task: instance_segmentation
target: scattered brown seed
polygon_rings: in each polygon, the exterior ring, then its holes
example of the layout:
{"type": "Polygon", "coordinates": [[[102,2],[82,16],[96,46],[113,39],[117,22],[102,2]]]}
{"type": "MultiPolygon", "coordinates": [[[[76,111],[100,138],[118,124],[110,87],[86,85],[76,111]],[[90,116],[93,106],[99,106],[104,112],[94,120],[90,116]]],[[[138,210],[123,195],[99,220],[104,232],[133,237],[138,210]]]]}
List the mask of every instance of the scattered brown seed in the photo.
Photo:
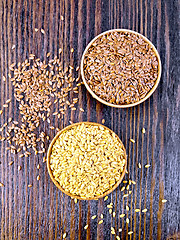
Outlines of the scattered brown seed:
{"type": "Polygon", "coordinates": [[[35,28],[35,32],[38,32],[39,29],[37,28],[35,28]]]}
{"type": "Polygon", "coordinates": [[[31,188],[32,186],[32,184],[29,184],[28,187],[31,188]]]}
{"type": "Polygon", "coordinates": [[[18,171],[19,171],[23,168],[21,166],[18,166],[18,171]]]}
{"type": "Polygon", "coordinates": [[[10,161],[8,165],[11,166],[14,162],[15,161],[11,161],[11,163],[10,161]]]}
{"type": "Polygon", "coordinates": [[[3,81],[5,82],[6,81],[6,77],[4,75],[3,77],[3,81]]]}
{"type": "Polygon", "coordinates": [[[12,50],[15,49],[15,45],[12,45],[12,49],[11,47],[12,50]]]}
{"type": "Polygon", "coordinates": [[[3,112],[3,110],[0,110],[0,116],[3,112]]]}
{"type": "Polygon", "coordinates": [[[44,29],[41,29],[41,33],[44,34],[45,34],[45,33],[44,29]]]}
{"type": "MultiPolygon", "coordinates": [[[[82,108],[79,109],[81,110],[79,111],[84,112],[84,109],[82,108]]],[[[76,110],[76,109],[75,108],[75,110],[76,110]]]]}
{"type": "Polygon", "coordinates": [[[40,180],[40,176],[38,174],[37,178],[38,182],[40,180]]]}

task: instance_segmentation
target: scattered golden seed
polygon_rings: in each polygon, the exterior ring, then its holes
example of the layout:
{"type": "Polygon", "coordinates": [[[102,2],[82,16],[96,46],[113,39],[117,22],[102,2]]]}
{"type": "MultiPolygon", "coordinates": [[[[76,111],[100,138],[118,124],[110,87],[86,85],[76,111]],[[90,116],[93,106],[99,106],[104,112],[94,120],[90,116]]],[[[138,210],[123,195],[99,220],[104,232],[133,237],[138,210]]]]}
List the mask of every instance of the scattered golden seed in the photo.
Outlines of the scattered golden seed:
{"type": "Polygon", "coordinates": [[[141,168],[141,164],[139,163],[138,162],[138,167],[141,168]]]}
{"type": "Polygon", "coordinates": [[[38,169],[40,169],[40,165],[38,163],[37,168],[38,169]]]}
{"type": "Polygon", "coordinates": [[[131,180],[132,184],[134,184],[135,186],[136,182],[132,180],[131,180]]]}
{"type": "Polygon", "coordinates": [[[104,223],[103,222],[103,220],[101,220],[97,223],[100,224],[104,223]]]}
{"type": "Polygon", "coordinates": [[[74,51],[73,47],[72,49],[71,47],[71,53],[75,52],[74,51]]]}
{"type": "Polygon", "coordinates": [[[112,214],[112,209],[109,209],[109,214],[112,214]]]}
{"type": "Polygon", "coordinates": [[[146,167],[144,168],[149,168],[150,166],[150,164],[148,164],[144,166],[146,167]]]}
{"type": "Polygon", "coordinates": [[[105,119],[102,119],[102,124],[106,123],[105,122],[105,119]]]}
{"type": "Polygon", "coordinates": [[[113,208],[113,206],[109,204],[108,203],[107,208],[113,208]]]}
{"type": "Polygon", "coordinates": [[[3,110],[0,110],[0,116],[2,114],[3,110]]]}
{"type": "Polygon", "coordinates": [[[105,196],[104,200],[105,202],[108,198],[108,196],[105,196]]]}
{"type": "Polygon", "coordinates": [[[123,183],[127,183],[127,180],[123,180],[123,183]]]}
{"type": "Polygon", "coordinates": [[[115,232],[113,231],[111,231],[111,234],[115,235],[115,232]]]}
{"type": "Polygon", "coordinates": [[[32,184],[29,184],[28,186],[29,188],[32,187],[32,184]]]}
{"type": "Polygon", "coordinates": [[[50,56],[50,52],[48,52],[46,56],[49,57],[50,56]]]}
{"type": "Polygon", "coordinates": [[[129,194],[125,194],[124,193],[123,198],[128,197],[129,194]]]}
{"type": "Polygon", "coordinates": [[[12,50],[15,49],[15,45],[12,45],[12,50]]]}
{"type": "Polygon", "coordinates": [[[4,75],[3,77],[3,81],[5,82],[6,81],[6,77],[4,75]]]}
{"type": "Polygon", "coordinates": [[[129,224],[129,218],[126,218],[126,223],[129,224]]]}
{"type": "Polygon", "coordinates": [[[43,30],[41,27],[41,33],[44,34],[45,34],[44,28],[43,30]]]}
{"type": "Polygon", "coordinates": [[[142,211],[143,213],[147,212],[147,209],[143,209],[142,211]]]}
{"type": "Polygon", "coordinates": [[[135,140],[134,139],[130,139],[131,142],[134,143],[135,143],[135,140]]]}
{"type": "Polygon", "coordinates": [[[140,209],[135,209],[135,212],[140,212],[140,209]]]}
{"type": "Polygon", "coordinates": [[[61,19],[63,22],[64,18],[61,14],[61,19]]]}
{"type": "Polygon", "coordinates": [[[37,178],[38,182],[40,180],[40,176],[38,174],[37,178]]]}
{"type": "Polygon", "coordinates": [[[4,187],[4,184],[0,182],[0,187],[4,187]]]}
{"type": "Polygon", "coordinates": [[[67,233],[64,233],[63,235],[63,239],[66,238],[67,233]]]}
{"type": "Polygon", "coordinates": [[[21,166],[18,166],[18,171],[19,171],[23,168],[21,166]]]}
{"type": "Polygon", "coordinates": [[[133,192],[130,190],[129,193],[130,194],[133,192]]]}
{"type": "Polygon", "coordinates": [[[129,211],[129,206],[126,206],[126,210],[129,211]]]}
{"type": "Polygon", "coordinates": [[[133,234],[133,231],[129,231],[128,234],[129,235],[133,234]]]}
{"type": "Polygon", "coordinates": [[[74,198],[75,205],[77,202],[77,198],[74,198]]]}
{"type": "Polygon", "coordinates": [[[117,238],[115,239],[120,240],[120,237],[118,236],[115,237],[117,238]]]}
{"type": "Polygon", "coordinates": [[[166,199],[162,199],[162,203],[164,203],[168,201],[166,199]]]}
{"type": "Polygon", "coordinates": [[[85,231],[88,227],[88,225],[87,225],[84,227],[85,231]]]}
{"type": "Polygon", "coordinates": [[[96,215],[94,215],[90,218],[93,219],[97,218],[96,217],[96,215]]]}
{"type": "Polygon", "coordinates": [[[14,162],[15,161],[11,161],[10,163],[9,161],[9,166],[13,164],[14,162]]]}
{"type": "Polygon", "coordinates": [[[124,185],[121,189],[121,191],[124,191],[125,189],[124,185]]]}
{"type": "Polygon", "coordinates": [[[113,213],[113,217],[115,217],[116,213],[114,211],[113,213]]]}
{"type": "Polygon", "coordinates": [[[145,128],[142,128],[142,133],[144,134],[146,132],[145,128]]]}
{"type": "Polygon", "coordinates": [[[125,215],[126,214],[120,214],[120,218],[123,218],[125,215]]]}
{"type": "Polygon", "coordinates": [[[122,232],[122,230],[123,229],[119,228],[119,232],[122,232]]]}
{"type": "Polygon", "coordinates": [[[35,32],[38,32],[39,29],[37,28],[35,28],[35,32]]]}
{"type": "Polygon", "coordinates": [[[103,220],[103,214],[102,214],[100,216],[103,220]]]}

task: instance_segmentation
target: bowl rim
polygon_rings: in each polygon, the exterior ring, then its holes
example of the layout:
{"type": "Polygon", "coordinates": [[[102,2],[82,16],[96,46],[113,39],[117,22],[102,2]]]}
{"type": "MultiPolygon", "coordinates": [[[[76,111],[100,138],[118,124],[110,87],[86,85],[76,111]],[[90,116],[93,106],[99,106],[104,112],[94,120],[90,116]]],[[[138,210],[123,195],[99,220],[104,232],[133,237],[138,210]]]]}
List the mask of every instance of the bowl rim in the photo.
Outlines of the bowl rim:
{"type": "Polygon", "coordinates": [[[158,52],[156,48],[153,44],[148,38],[141,34],[135,31],[127,29],[113,29],[103,32],[92,39],[86,47],[83,53],[81,60],[81,64],[80,66],[81,70],[81,74],[84,84],[86,88],[93,97],[100,102],[106,105],[117,108],[126,108],[133,107],[140,104],[145,101],[153,94],[157,87],[160,81],[162,71],[162,67],[160,57],[158,52]],[[149,44],[150,44],[153,49],[158,60],[158,74],[157,78],[153,87],[147,94],[143,99],[134,103],[126,104],[113,104],[106,101],[101,98],[94,93],[89,86],[89,85],[86,80],[84,74],[84,68],[83,70],[84,62],[84,58],[86,53],[94,41],[101,36],[111,32],[126,32],[133,33],[140,36],[149,44]]]}
{"type": "Polygon", "coordinates": [[[69,196],[74,199],[75,198],[81,200],[97,200],[100,198],[102,198],[107,195],[114,191],[118,186],[121,182],[126,172],[127,162],[127,157],[126,150],[122,142],[116,133],[107,127],[101,124],[93,122],[79,122],[67,126],[58,132],[52,140],[49,146],[47,154],[47,168],[51,179],[58,189],[62,190],[61,191],[69,196]],[[110,131],[111,133],[115,133],[118,140],[122,145],[125,155],[125,163],[123,171],[122,171],[120,179],[116,183],[113,187],[101,195],[97,197],[84,198],[79,196],[76,196],[64,190],[61,186],[55,179],[52,173],[52,171],[50,167],[50,157],[53,145],[57,139],[63,132],[68,130],[75,126],[80,125],[80,124],[84,124],[96,126],[102,126],[106,129],[110,131]]]}

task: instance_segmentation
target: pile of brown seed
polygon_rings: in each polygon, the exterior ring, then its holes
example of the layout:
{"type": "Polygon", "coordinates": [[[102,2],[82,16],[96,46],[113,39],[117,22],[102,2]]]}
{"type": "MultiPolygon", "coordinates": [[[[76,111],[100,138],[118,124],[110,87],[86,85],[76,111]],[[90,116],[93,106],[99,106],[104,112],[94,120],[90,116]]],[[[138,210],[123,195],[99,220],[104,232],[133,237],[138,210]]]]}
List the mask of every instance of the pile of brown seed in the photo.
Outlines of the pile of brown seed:
{"type": "Polygon", "coordinates": [[[116,134],[103,126],[94,125],[87,123],[83,123],[74,126],[68,130],[65,130],[54,143],[50,157],[50,167],[54,177],[65,191],[73,195],[74,197],[79,196],[82,198],[91,198],[100,196],[115,185],[120,178],[126,162],[126,155],[125,150],[122,144],[119,140],[116,134]]]}
{"type": "Polygon", "coordinates": [[[95,94],[107,102],[118,105],[119,104],[128,104],[137,102],[144,98],[154,85],[157,79],[158,73],[158,60],[152,46],[142,37],[134,33],[121,32],[113,31],[114,32],[107,33],[97,38],[89,48],[85,55],[84,62],[84,72],[85,78],[90,87],[95,94]]]}
{"type": "Polygon", "coordinates": [[[52,116],[61,119],[68,110],[69,109],[73,111],[76,110],[75,104],[78,102],[78,88],[82,83],[77,83],[79,79],[77,71],[79,70],[71,66],[64,68],[60,57],[55,57],[49,60],[50,54],[49,52],[47,55],[48,60],[43,62],[35,58],[36,55],[30,54],[29,59],[27,59],[23,62],[18,64],[16,69],[14,62],[10,67],[11,73],[9,77],[14,87],[14,94],[20,114],[20,119],[17,121],[11,118],[6,125],[3,125],[0,130],[5,132],[5,136],[3,140],[7,139],[10,145],[7,149],[14,153],[20,152],[20,157],[24,156],[28,157],[31,153],[30,149],[34,150],[36,154],[45,152],[45,141],[50,139],[44,131],[44,124],[47,123],[48,128],[55,129],[55,127],[51,125],[52,116]]]}

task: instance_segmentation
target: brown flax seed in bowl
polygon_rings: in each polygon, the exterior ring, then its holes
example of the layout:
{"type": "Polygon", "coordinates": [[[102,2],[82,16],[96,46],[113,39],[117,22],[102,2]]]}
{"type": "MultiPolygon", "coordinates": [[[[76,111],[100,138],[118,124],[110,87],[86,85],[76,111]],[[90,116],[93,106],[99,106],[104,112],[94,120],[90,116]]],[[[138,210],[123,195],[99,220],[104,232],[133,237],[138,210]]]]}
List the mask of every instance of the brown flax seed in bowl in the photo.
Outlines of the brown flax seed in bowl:
{"type": "Polygon", "coordinates": [[[124,176],[126,165],[126,154],[124,146],[116,134],[111,130],[106,127],[96,123],[91,123],[85,122],[71,125],[67,127],[58,134],[49,149],[48,158],[48,169],[53,182],[64,192],[74,198],[87,199],[96,199],[105,195],[103,194],[109,193],[116,188],[124,176]]]}
{"type": "Polygon", "coordinates": [[[161,73],[161,65],[159,56],[156,49],[150,41],[142,35],[133,31],[120,29],[108,31],[99,35],[93,40],[89,44],[84,52],[82,59],[81,73],[86,87],[90,90],[91,94],[100,101],[103,100],[105,104],[118,107],[124,106],[125,107],[142,102],[145,98],[150,96],[157,86],[161,73]]]}

